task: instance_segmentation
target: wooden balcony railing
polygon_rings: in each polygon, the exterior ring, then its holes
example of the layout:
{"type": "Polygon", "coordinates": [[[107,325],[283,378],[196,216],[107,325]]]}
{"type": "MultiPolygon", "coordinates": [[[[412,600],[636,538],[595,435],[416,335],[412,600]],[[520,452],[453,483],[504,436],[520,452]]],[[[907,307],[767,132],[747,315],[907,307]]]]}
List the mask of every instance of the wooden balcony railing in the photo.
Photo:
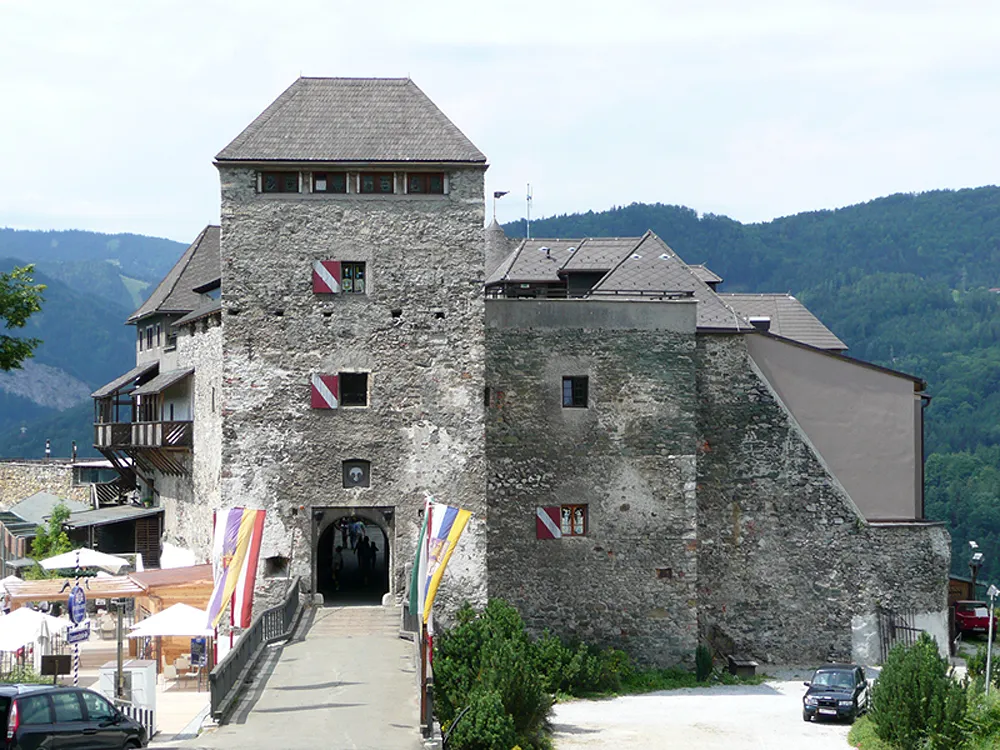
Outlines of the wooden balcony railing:
{"type": "Polygon", "coordinates": [[[168,421],[163,422],[95,423],[95,446],[107,448],[131,447],[146,448],[190,448],[193,443],[193,421],[168,421]]]}

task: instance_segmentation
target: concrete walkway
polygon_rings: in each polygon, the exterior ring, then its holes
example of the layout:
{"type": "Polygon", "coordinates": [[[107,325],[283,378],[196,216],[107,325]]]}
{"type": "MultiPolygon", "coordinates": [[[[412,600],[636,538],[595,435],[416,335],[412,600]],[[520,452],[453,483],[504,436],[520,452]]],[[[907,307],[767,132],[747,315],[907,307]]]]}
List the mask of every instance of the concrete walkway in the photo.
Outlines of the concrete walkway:
{"type": "Polygon", "coordinates": [[[293,750],[317,747],[359,750],[419,750],[422,746],[419,728],[418,699],[412,643],[398,637],[400,611],[396,607],[355,606],[351,607],[326,607],[307,610],[296,638],[282,647],[276,647],[263,657],[256,684],[248,686],[245,698],[236,710],[230,724],[208,731],[178,747],[211,750],[243,750],[254,747],[272,747],[293,750]]]}

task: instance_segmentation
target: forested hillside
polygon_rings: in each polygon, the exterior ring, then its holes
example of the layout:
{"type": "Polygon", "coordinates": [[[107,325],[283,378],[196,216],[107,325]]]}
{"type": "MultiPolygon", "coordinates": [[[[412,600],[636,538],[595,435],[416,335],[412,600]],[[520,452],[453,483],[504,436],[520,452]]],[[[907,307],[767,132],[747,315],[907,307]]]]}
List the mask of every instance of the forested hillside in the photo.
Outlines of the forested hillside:
{"type": "Polygon", "coordinates": [[[46,285],[42,309],[16,334],[40,338],[43,342],[22,370],[0,374],[0,457],[42,457],[46,438],[52,441],[53,455],[68,456],[74,439],[82,455],[93,455],[91,391],[134,366],[134,329],[124,323],[176,261],[186,245],[168,240],[131,235],[109,235],[80,231],[44,232],[0,229],[0,271],[31,263],[35,265],[35,281],[46,285]]]}
{"type": "MultiPolygon", "coordinates": [[[[1000,286],[1000,187],[892,196],[837,210],[811,212],[751,225],[677,206],[635,204],[602,212],[560,216],[532,222],[532,237],[637,236],[651,228],[689,263],[704,263],[725,279],[724,291],[791,291],[849,345],[851,355],[923,377],[933,398],[926,414],[926,510],[929,517],[947,522],[953,534],[954,570],[967,575],[967,540],[976,539],[987,554],[984,576],[1000,575],[1000,297],[989,289],[1000,286]]],[[[524,221],[505,226],[508,236],[524,236],[524,221]]]]}

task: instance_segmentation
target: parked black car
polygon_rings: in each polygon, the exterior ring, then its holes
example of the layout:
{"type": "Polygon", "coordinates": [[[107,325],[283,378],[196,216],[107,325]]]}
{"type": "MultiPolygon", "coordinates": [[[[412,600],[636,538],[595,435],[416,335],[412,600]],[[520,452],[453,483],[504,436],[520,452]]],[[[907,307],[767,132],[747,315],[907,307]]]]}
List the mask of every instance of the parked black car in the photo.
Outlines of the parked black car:
{"type": "Polygon", "coordinates": [[[6,730],[0,737],[0,747],[4,750],[37,750],[41,748],[85,748],[89,750],[124,750],[146,746],[147,740],[145,728],[121,712],[102,696],[86,689],[40,685],[0,684],[0,731],[6,730]]]}
{"type": "Polygon", "coordinates": [[[815,718],[846,719],[853,722],[856,717],[868,710],[870,699],[870,691],[863,669],[857,665],[843,664],[833,664],[819,668],[815,671],[811,681],[803,683],[809,688],[803,698],[803,721],[809,721],[815,718]]]}

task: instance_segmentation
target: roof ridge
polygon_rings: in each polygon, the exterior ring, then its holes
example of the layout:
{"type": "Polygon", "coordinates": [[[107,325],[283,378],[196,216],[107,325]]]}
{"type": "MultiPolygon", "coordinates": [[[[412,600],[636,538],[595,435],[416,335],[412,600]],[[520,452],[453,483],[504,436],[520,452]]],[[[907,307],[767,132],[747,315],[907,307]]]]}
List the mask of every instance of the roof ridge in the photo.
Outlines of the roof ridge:
{"type": "MultiPolygon", "coordinates": [[[[145,314],[139,315],[145,306],[168,281],[174,269],[179,267],[178,272],[166,290],[162,302],[167,299],[176,287],[204,239],[209,230],[214,225],[206,225],[187,249],[179,260],[138,308],[128,318],[126,322],[136,321],[145,316],[145,314]]],[[[148,315],[156,312],[155,308],[147,313],[148,315]]]]}
{"type": "Polygon", "coordinates": [[[254,125],[263,125],[270,121],[285,104],[296,96],[298,92],[292,93],[301,78],[294,81],[259,115],[255,118],[227,145],[221,151],[217,153],[215,159],[219,160],[223,153],[239,145],[244,141],[249,139],[251,128],[255,133],[259,128],[254,125]]]}

